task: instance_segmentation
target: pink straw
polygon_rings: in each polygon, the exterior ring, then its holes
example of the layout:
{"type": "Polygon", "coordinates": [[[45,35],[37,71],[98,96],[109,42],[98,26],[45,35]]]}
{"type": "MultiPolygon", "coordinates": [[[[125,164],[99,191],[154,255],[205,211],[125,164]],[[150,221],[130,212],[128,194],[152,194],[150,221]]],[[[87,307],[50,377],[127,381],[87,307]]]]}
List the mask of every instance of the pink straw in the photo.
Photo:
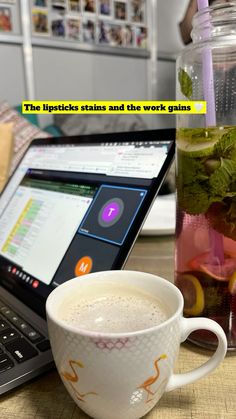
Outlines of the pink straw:
{"type": "MultiPolygon", "coordinates": [[[[203,49],[202,55],[203,77],[203,84],[204,98],[207,102],[206,126],[216,126],[215,99],[213,69],[212,54],[210,48],[207,47],[203,49]]],[[[199,11],[205,8],[208,8],[209,6],[208,0],[197,0],[198,6],[199,11]]],[[[203,32],[203,39],[207,39],[209,37],[210,33],[209,29],[203,32]]]]}
{"type": "Polygon", "coordinates": [[[197,0],[198,5],[198,9],[199,11],[203,9],[204,8],[210,7],[209,6],[208,0],[197,0]]]}
{"type": "MultiPolygon", "coordinates": [[[[204,99],[207,101],[207,111],[205,119],[206,121],[206,126],[216,126],[215,96],[214,87],[214,82],[213,63],[211,49],[208,47],[204,47],[202,54],[202,64],[203,86],[204,99]]],[[[224,255],[223,238],[221,234],[211,228],[210,230],[211,257],[213,264],[217,263],[224,264],[224,255]]],[[[199,11],[210,6],[208,0],[197,0],[198,6],[199,11]]],[[[207,39],[210,34],[210,29],[206,29],[203,33],[203,39],[207,39]]]]}

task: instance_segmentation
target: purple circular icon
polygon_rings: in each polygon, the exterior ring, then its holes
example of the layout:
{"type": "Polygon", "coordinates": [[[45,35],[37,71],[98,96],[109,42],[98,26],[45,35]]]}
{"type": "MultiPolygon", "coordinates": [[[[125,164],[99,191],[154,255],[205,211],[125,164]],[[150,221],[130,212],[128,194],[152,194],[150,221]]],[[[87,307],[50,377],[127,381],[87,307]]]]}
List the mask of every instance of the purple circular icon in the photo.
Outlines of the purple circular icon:
{"type": "Polygon", "coordinates": [[[115,219],[119,213],[120,209],[120,207],[118,203],[116,202],[112,202],[108,204],[107,204],[103,210],[102,213],[102,220],[109,223],[115,219]]]}
{"type": "Polygon", "coordinates": [[[99,224],[103,227],[108,227],[114,225],[120,218],[122,214],[124,209],[124,205],[123,201],[119,198],[113,198],[105,203],[105,204],[101,209],[99,213],[99,224]]]}

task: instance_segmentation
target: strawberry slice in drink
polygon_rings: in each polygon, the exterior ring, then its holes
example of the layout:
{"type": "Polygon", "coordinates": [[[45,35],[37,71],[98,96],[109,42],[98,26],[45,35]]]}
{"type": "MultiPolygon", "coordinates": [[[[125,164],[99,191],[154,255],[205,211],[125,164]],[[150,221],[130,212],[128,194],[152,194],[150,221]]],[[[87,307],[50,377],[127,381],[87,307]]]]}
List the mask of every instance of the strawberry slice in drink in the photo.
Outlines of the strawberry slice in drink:
{"type": "Polygon", "coordinates": [[[228,281],[234,272],[236,272],[236,255],[229,252],[224,252],[224,262],[220,264],[219,258],[215,257],[209,252],[205,252],[195,257],[188,262],[188,266],[191,270],[195,270],[206,273],[212,278],[218,281],[228,281]]]}

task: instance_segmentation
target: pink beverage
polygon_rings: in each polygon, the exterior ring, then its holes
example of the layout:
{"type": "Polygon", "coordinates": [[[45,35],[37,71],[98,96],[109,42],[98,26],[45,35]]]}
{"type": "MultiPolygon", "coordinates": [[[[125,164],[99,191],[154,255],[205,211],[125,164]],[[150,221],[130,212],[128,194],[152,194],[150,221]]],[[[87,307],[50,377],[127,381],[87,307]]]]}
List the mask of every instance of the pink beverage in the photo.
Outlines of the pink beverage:
{"type": "MultiPolygon", "coordinates": [[[[189,317],[207,317],[217,321],[223,328],[227,336],[229,348],[236,348],[236,127],[232,126],[225,127],[199,128],[182,128],[177,131],[177,207],[175,284],[179,287],[184,297],[184,316],[189,317]]],[[[210,332],[202,331],[197,331],[190,336],[190,340],[203,346],[211,347],[216,345],[216,339],[210,332]]]]}

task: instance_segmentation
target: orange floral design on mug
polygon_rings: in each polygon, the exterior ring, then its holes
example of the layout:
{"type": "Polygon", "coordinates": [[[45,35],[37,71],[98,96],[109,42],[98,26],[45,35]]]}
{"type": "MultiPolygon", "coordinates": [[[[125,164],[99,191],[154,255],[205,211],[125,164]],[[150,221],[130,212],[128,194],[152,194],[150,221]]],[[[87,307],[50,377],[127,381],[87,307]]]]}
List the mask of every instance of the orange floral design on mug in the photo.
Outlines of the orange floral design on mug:
{"type": "Polygon", "coordinates": [[[79,377],[77,372],[76,371],[74,366],[72,365],[76,365],[81,368],[84,368],[84,365],[79,361],[69,360],[68,362],[71,369],[73,373],[72,374],[66,371],[61,372],[61,375],[66,379],[64,380],[68,381],[74,392],[75,393],[78,400],[85,402],[85,397],[89,395],[97,395],[97,393],[93,392],[82,393],[77,390],[74,386],[74,383],[76,383],[79,381],[79,377]]]}
{"type": "Polygon", "coordinates": [[[159,371],[158,363],[159,361],[167,358],[167,356],[166,354],[162,354],[161,356],[154,361],[154,367],[156,371],[156,374],[147,378],[138,388],[138,389],[142,389],[146,391],[147,392],[147,396],[146,403],[150,402],[152,400],[151,396],[155,395],[155,394],[157,391],[158,390],[154,391],[151,390],[151,386],[156,383],[156,382],[159,378],[160,374],[160,369],[159,371]]]}

